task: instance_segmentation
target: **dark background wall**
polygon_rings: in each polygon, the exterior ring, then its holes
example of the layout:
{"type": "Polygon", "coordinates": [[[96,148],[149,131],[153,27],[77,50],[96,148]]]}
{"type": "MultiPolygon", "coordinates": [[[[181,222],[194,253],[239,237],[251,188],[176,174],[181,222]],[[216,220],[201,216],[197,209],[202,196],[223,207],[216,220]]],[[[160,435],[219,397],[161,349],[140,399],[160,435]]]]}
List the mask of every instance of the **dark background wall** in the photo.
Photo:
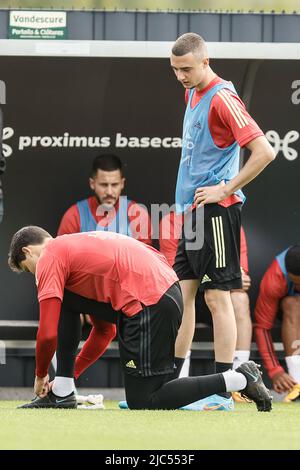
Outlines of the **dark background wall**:
{"type": "MultiPolygon", "coordinates": [[[[150,207],[151,203],[172,203],[180,152],[179,148],[114,148],[116,132],[128,137],[180,137],[184,110],[183,88],[177,82],[166,59],[1,57],[0,61],[1,79],[7,83],[7,103],[4,108],[5,124],[4,142],[13,152],[7,159],[7,171],[3,179],[5,199],[5,216],[0,228],[0,319],[37,319],[34,280],[31,275],[16,275],[7,268],[7,253],[11,236],[20,227],[30,224],[41,225],[55,235],[61,216],[70,205],[88,195],[88,177],[92,159],[100,152],[115,151],[126,164],[127,192],[130,197],[150,207]],[[111,145],[105,148],[73,147],[58,147],[31,145],[22,150],[18,148],[24,136],[29,140],[34,136],[48,136],[45,145],[53,143],[52,136],[64,136],[66,132],[73,136],[110,137],[111,145]]],[[[247,202],[244,209],[244,225],[248,236],[250,267],[254,283],[251,293],[252,303],[255,299],[260,278],[273,257],[287,246],[300,240],[299,205],[300,156],[291,161],[287,159],[288,152],[286,148],[262,175],[246,188],[247,202]]],[[[292,130],[299,131],[299,105],[292,103],[292,84],[300,75],[297,61],[265,61],[261,63],[254,84],[249,110],[265,132],[272,130],[278,134],[278,142],[285,138],[285,146],[300,151],[299,133],[294,142],[287,142],[286,135],[292,130]]],[[[243,90],[249,65],[248,60],[214,60],[211,65],[219,75],[234,82],[239,93],[243,90]]]]}

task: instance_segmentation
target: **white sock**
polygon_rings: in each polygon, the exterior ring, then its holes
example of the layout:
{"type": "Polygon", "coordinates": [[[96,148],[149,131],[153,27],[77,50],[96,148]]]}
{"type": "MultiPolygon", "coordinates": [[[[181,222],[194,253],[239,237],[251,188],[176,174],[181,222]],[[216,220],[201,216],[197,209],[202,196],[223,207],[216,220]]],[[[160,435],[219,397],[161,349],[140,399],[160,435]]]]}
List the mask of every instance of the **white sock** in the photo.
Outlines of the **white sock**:
{"type": "Polygon", "coordinates": [[[288,370],[289,373],[298,384],[300,384],[300,355],[291,355],[293,356],[289,356],[285,357],[286,362],[288,370]]]}
{"type": "Polygon", "coordinates": [[[189,377],[190,362],[191,352],[190,350],[189,350],[184,361],[179,377],[179,378],[188,377],[189,377]]]}
{"type": "Polygon", "coordinates": [[[64,397],[71,394],[74,391],[75,387],[74,380],[73,378],[65,377],[61,377],[57,376],[59,377],[55,377],[54,382],[52,389],[53,393],[58,396],[60,397],[64,397]]]}
{"type": "Polygon", "coordinates": [[[246,386],[247,385],[247,381],[246,377],[242,374],[233,370],[229,370],[221,374],[223,375],[226,387],[226,392],[231,392],[243,390],[246,386]]]}
{"type": "Polygon", "coordinates": [[[51,361],[52,366],[54,370],[55,373],[57,369],[57,359],[56,352],[55,352],[51,361]]]}
{"type": "Polygon", "coordinates": [[[248,350],[236,350],[234,354],[233,367],[234,370],[238,367],[243,363],[248,361],[250,356],[250,351],[248,350]]]}

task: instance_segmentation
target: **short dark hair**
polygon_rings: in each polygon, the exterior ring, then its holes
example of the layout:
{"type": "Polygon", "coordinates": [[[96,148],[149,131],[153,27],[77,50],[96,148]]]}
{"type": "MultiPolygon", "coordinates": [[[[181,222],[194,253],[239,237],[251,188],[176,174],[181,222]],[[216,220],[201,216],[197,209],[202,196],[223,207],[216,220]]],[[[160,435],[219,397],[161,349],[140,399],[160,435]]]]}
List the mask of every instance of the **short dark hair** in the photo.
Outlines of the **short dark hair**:
{"type": "Polygon", "coordinates": [[[94,177],[96,176],[98,170],[107,171],[111,171],[120,170],[120,171],[123,176],[123,166],[121,161],[118,156],[117,156],[113,154],[104,154],[98,156],[94,158],[92,166],[92,169],[91,176],[94,177]]]}
{"type": "Polygon", "coordinates": [[[292,274],[296,276],[300,276],[300,246],[299,244],[297,245],[291,246],[288,250],[285,257],[285,263],[287,272],[292,274]]]}
{"type": "Polygon", "coordinates": [[[38,245],[43,243],[45,239],[51,237],[49,233],[42,228],[37,226],[27,226],[22,228],[13,235],[10,246],[8,257],[8,262],[9,266],[13,271],[18,272],[23,271],[20,267],[20,262],[25,260],[26,256],[22,250],[25,247],[29,245],[38,245]]]}
{"type": "Polygon", "coordinates": [[[172,54],[176,56],[182,56],[191,53],[197,54],[204,49],[206,49],[206,44],[203,38],[199,35],[195,33],[190,32],[182,35],[176,40],[172,48],[172,54]]]}

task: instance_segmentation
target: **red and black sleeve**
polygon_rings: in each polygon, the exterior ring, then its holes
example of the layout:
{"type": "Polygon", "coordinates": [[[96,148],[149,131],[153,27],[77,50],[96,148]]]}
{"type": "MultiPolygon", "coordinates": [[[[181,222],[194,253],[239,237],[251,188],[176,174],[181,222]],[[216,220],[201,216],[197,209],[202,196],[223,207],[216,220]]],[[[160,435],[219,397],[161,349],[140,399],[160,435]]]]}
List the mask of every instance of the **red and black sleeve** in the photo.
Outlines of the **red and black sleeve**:
{"type": "Polygon", "coordinates": [[[254,326],[257,345],[265,367],[268,373],[271,378],[279,372],[284,371],[278,361],[274,348],[271,334],[271,330],[274,324],[276,316],[279,310],[280,302],[287,294],[287,284],[284,276],[280,268],[276,259],[275,259],[266,272],[261,282],[259,294],[255,309],[255,324],[254,326]]]}
{"type": "Polygon", "coordinates": [[[78,355],[76,359],[74,376],[76,379],[105,352],[111,342],[116,334],[116,326],[103,320],[98,319],[91,315],[90,317],[93,327],[88,338],[85,343],[82,349],[78,355]]]}
{"type": "Polygon", "coordinates": [[[49,298],[44,300],[40,301],[40,318],[36,341],[36,375],[41,378],[46,376],[53,356],[56,350],[57,344],[57,336],[58,326],[61,308],[61,300],[58,298],[49,298]]]}

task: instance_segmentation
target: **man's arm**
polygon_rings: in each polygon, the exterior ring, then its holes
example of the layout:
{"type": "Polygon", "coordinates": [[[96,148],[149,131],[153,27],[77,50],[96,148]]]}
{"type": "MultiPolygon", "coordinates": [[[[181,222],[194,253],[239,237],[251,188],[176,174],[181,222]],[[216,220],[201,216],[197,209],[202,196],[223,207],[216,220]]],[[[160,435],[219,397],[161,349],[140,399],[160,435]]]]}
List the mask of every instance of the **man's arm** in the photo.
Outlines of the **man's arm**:
{"type": "Polygon", "coordinates": [[[48,371],[52,358],[56,350],[57,344],[57,335],[61,306],[61,300],[58,298],[48,298],[40,302],[40,313],[39,326],[36,341],[36,366],[35,393],[39,396],[43,396],[47,393],[48,389],[47,385],[49,380],[48,371]]]}
{"type": "Polygon", "coordinates": [[[275,159],[275,153],[265,136],[260,136],[245,145],[252,152],[246,163],[235,178],[234,178],[226,184],[222,182],[218,185],[198,188],[196,191],[194,200],[197,205],[204,205],[208,203],[217,203],[225,199],[246,185],[262,172],[265,167],[275,159]]]}
{"type": "Polygon", "coordinates": [[[65,284],[68,276],[68,269],[64,259],[65,255],[64,251],[58,251],[55,256],[48,253],[41,256],[37,265],[35,276],[36,276],[37,291],[40,308],[40,316],[36,347],[36,373],[35,390],[36,394],[40,396],[47,393],[48,374],[48,370],[51,360],[56,349],[58,325],[65,284]]]}
{"type": "Polygon", "coordinates": [[[287,285],[282,272],[276,260],[274,260],[266,272],[261,282],[259,294],[255,309],[255,333],[257,345],[265,367],[270,377],[273,381],[274,388],[280,391],[281,385],[277,386],[277,380],[281,377],[280,381],[287,382],[288,389],[293,385],[289,383],[289,377],[280,365],[275,352],[272,339],[271,332],[280,305],[280,301],[287,295],[287,285]]]}
{"type": "Polygon", "coordinates": [[[80,218],[78,208],[76,204],[75,204],[69,208],[65,213],[60,223],[57,235],[59,236],[62,235],[66,234],[79,233],[80,231],[80,218]]]}
{"type": "Polygon", "coordinates": [[[90,315],[90,319],[92,323],[93,327],[88,338],[85,342],[83,347],[76,359],[74,376],[76,379],[105,352],[111,342],[116,334],[116,326],[103,320],[98,319],[90,315]]]}
{"type": "Polygon", "coordinates": [[[238,175],[229,182],[226,186],[226,190],[228,196],[232,194],[237,190],[245,186],[246,185],[262,172],[265,167],[275,159],[275,154],[273,149],[269,143],[265,136],[260,136],[248,143],[246,146],[251,152],[250,156],[246,163],[240,171],[238,175]]]}

